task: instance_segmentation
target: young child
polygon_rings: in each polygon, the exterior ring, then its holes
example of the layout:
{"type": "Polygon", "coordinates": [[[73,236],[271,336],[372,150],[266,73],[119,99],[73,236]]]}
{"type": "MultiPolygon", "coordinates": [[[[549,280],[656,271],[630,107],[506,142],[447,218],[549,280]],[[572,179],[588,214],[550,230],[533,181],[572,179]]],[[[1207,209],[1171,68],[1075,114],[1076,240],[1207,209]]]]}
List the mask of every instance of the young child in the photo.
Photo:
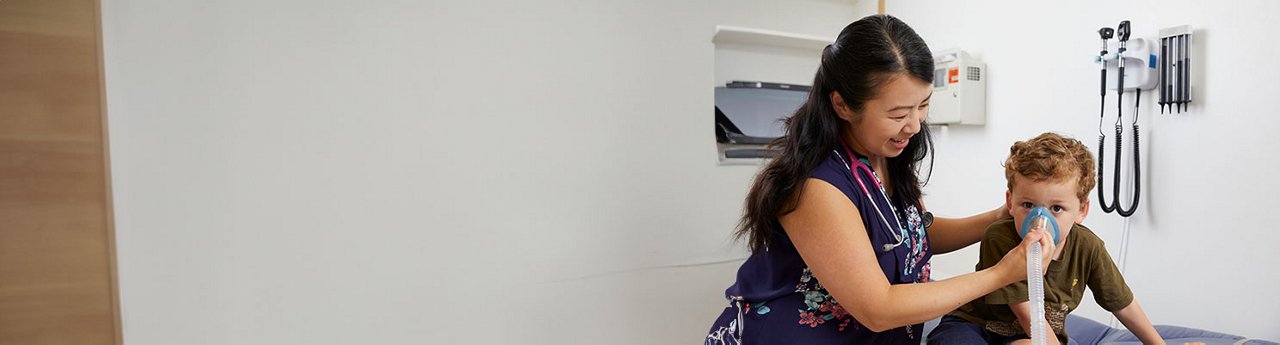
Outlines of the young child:
{"type": "MultiPolygon", "coordinates": [[[[1028,141],[1014,143],[1004,165],[1008,185],[1006,204],[1012,217],[998,221],[988,227],[981,243],[979,270],[995,265],[1005,254],[1020,243],[1020,228],[1024,219],[1033,208],[1041,206],[1049,210],[1056,219],[1060,233],[1052,261],[1045,263],[1045,314],[1049,344],[1069,342],[1064,327],[1066,316],[1080,304],[1086,286],[1091,289],[1097,303],[1106,310],[1110,311],[1145,344],[1164,344],[1134,297],[1100,239],[1089,229],[1081,224],[1089,210],[1089,195],[1095,185],[1094,160],[1087,147],[1077,140],[1046,132],[1028,141]]],[[[1026,281],[1004,287],[961,307],[944,318],[929,336],[928,344],[1003,344],[1011,342],[1025,342],[1030,332],[1030,306],[1026,281]]]]}

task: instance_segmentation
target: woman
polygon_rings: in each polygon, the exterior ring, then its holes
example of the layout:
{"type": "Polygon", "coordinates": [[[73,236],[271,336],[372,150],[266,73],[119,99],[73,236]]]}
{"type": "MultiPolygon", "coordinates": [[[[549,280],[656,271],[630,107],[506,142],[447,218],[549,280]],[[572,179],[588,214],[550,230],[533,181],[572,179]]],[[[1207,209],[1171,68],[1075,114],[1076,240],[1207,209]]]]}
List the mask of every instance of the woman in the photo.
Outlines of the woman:
{"type": "Polygon", "coordinates": [[[928,154],[931,140],[924,121],[932,91],[933,57],[925,42],[905,23],[888,15],[869,16],[847,26],[832,45],[826,47],[808,99],[785,123],[786,134],[773,144],[781,151],[755,179],[736,235],[747,238],[753,254],[739,269],[736,283],[725,291],[731,303],[714,324],[706,343],[807,344],[920,343],[923,323],[1003,286],[1025,279],[1025,249],[1033,242],[1052,249],[1052,240],[1034,232],[992,268],[937,282],[929,282],[929,261],[933,252],[946,253],[978,242],[986,226],[1003,216],[1000,208],[967,218],[931,220],[923,205],[916,167],[928,154]]]}

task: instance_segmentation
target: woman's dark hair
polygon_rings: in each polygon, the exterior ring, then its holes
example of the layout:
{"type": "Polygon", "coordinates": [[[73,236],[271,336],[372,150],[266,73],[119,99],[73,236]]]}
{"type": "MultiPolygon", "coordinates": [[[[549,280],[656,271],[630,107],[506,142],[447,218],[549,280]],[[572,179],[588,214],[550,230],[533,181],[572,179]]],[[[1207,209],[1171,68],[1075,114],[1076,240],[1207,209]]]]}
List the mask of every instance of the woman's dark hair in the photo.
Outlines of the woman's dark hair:
{"type": "MultiPolygon", "coordinates": [[[[867,101],[875,97],[877,88],[897,75],[905,74],[932,83],[934,64],[931,51],[921,37],[901,20],[887,15],[874,15],[860,19],[844,28],[834,43],[825,47],[808,99],[792,116],[784,120],[785,134],[770,145],[779,152],[755,178],[745,203],[744,212],[736,231],[737,238],[747,237],[752,252],[766,248],[774,241],[773,224],[779,216],[795,211],[795,202],[811,172],[840,145],[846,124],[837,114],[829,96],[833,91],[838,93],[850,109],[860,112],[867,101]]],[[[886,159],[892,197],[898,205],[919,205],[922,184],[917,174],[918,164],[929,156],[931,140],[927,125],[922,123],[920,132],[913,136],[902,155],[886,159]]]]}

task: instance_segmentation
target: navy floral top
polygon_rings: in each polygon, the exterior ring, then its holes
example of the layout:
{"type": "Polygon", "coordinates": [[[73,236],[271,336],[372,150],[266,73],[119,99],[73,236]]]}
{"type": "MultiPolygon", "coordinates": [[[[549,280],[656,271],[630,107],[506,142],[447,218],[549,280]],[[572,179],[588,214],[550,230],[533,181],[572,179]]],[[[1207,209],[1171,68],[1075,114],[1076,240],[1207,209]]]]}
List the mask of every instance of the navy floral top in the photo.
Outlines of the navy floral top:
{"type": "MultiPolygon", "coordinates": [[[[711,328],[705,344],[852,344],[875,343],[920,343],[923,325],[919,324],[878,332],[862,327],[857,315],[852,315],[837,302],[811,273],[777,220],[772,223],[774,241],[767,249],[754,252],[739,269],[736,282],[725,291],[730,304],[711,328]]],[[[862,192],[846,164],[853,166],[845,155],[834,153],[811,173],[810,177],[825,181],[843,191],[859,211],[885,277],[892,284],[905,284],[929,281],[931,252],[919,205],[896,203],[891,207],[876,188],[875,177],[854,168],[870,191],[870,198],[862,192]],[[884,244],[892,245],[899,242],[893,233],[900,230],[904,243],[887,251],[880,250],[884,244]],[[884,212],[885,220],[881,219],[872,201],[884,212]]],[[[867,165],[865,158],[857,157],[867,165]]]]}

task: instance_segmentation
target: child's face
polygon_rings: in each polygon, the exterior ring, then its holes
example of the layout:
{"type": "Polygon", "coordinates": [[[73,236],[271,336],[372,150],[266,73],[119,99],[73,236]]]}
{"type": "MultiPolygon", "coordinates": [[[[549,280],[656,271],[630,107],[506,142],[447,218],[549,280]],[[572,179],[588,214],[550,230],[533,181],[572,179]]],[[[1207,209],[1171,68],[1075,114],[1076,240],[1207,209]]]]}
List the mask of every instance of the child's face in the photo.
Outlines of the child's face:
{"type": "Polygon", "coordinates": [[[1013,188],[1006,192],[1006,201],[1010,213],[1013,217],[1015,226],[1020,233],[1024,221],[1030,211],[1037,206],[1043,206],[1051,212],[1056,220],[1060,232],[1058,241],[1064,240],[1068,235],[1073,224],[1081,223],[1088,214],[1088,200],[1082,201],[1075,195],[1078,188],[1078,181],[1073,178],[1068,178],[1061,181],[1033,181],[1015,173],[1013,188]]]}

